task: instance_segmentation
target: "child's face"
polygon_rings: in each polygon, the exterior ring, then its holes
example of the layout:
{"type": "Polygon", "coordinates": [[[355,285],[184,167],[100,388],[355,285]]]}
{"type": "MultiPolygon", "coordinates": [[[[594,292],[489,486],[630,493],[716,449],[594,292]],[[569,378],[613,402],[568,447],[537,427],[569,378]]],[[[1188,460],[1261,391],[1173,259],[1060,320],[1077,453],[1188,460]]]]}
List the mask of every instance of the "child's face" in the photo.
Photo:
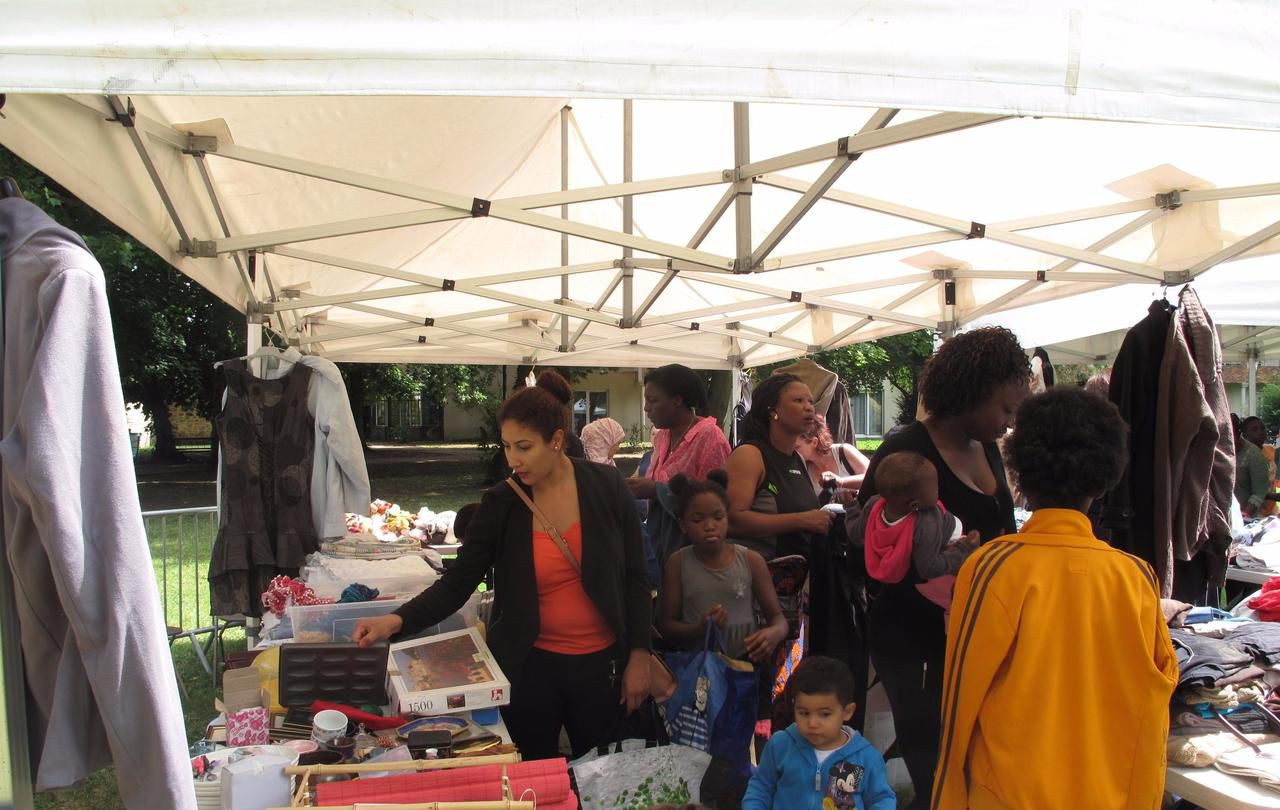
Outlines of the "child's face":
{"type": "Polygon", "coordinates": [[[844,743],[842,726],[852,718],[856,704],[842,705],[835,693],[817,694],[797,693],[794,697],[795,720],[797,729],[806,740],[818,750],[833,750],[844,743]]]}
{"type": "Polygon", "coordinates": [[[683,515],[682,525],[686,535],[694,546],[713,548],[724,541],[728,523],[726,506],[717,494],[710,492],[702,492],[692,498],[683,515]]]}

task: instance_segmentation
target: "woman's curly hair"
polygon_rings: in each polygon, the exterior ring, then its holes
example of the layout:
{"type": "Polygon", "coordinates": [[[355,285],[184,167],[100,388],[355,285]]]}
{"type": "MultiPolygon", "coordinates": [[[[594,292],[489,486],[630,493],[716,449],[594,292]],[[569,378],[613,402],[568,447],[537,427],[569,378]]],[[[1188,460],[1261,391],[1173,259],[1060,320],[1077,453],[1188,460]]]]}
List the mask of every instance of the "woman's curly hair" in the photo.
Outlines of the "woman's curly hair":
{"type": "Polygon", "coordinates": [[[1023,494],[1038,507],[1075,507],[1086,498],[1097,498],[1111,490],[1121,478],[1127,462],[1127,428],[1115,405],[1099,396],[1077,388],[1057,387],[1045,393],[1028,397],[1018,410],[1014,430],[1004,443],[1005,460],[1023,494]]]}
{"type": "Polygon", "coordinates": [[[925,408],[933,417],[950,417],[970,413],[983,404],[1000,386],[1013,382],[1028,383],[1030,375],[1030,363],[1015,335],[1004,327],[984,327],[962,333],[944,342],[926,364],[922,389],[925,408]]]}

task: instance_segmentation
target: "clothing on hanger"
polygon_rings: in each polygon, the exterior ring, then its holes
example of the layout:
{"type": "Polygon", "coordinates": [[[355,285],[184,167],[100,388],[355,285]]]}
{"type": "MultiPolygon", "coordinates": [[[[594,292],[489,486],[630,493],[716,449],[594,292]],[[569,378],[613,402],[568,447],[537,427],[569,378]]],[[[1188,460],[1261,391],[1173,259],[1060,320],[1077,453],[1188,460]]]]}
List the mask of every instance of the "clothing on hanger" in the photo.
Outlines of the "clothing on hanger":
{"type": "Polygon", "coordinates": [[[0,263],[3,267],[4,343],[0,459],[0,501],[3,505],[4,552],[12,569],[27,690],[27,721],[36,791],[69,788],[114,761],[120,795],[128,810],[196,808],[183,717],[154,570],[140,510],[103,272],[81,239],[22,198],[0,198],[0,263]]]}
{"type": "Polygon", "coordinates": [[[245,361],[264,356],[268,361],[257,376],[267,379],[276,379],[288,373],[293,364],[298,363],[312,370],[307,399],[307,409],[315,424],[314,457],[311,481],[311,504],[316,534],[322,539],[343,537],[346,533],[345,512],[364,513],[371,499],[371,491],[362,443],[360,439],[341,372],[333,362],[320,356],[303,354],[293,347],[281,350],[266,346],[257,352],[239,359],[245,361]]]}

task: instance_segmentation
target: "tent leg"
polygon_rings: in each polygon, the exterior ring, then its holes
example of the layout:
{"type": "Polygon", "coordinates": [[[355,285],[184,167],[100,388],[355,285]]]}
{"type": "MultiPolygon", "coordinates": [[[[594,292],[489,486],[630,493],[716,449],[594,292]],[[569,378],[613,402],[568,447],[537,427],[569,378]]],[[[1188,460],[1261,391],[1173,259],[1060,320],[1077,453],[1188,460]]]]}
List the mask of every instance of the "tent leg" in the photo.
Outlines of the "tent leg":
{"type": "MultiPolygon", "coordinates": [[[[624,247],[622,269],[622,328],[629,328],[633,325],[634,313],[633,283],[634,277],[634,268],[629,261],[633,256],[633,248],[624,247]]],[[[633,178],[633,101],[626,98],[623,102],[623,183],[631,183],[633,178]]],[[[634,196],[628,195],[622,198],[622,222],[623,232],[629,235],[633,233],[634,228],[633,209],[634,196]]]]}
{"type": "MultiPolygon", "coordinates": [[[[739,177],[736,183],[735,212],[736,256],[735,273],[751,273],[750,263],[752,254],[751,231],[751,196],[753,179],[749,177],[739,177]]],[[[733,102],[734,155],[734,166],[739,170],[750,162],[749,107],[748,102],[733,102]]]]}
{"type": "Polygon", "coordinates": [[[1248,377],[1246,411],[1247,416],[1256,416],[1258,412],[1257,403],[1257,375],[1259,363],[1258,352],[1256,348],[1250,348],[1247,355],[1248,377]]]}
{"type": "MultiPolygon", "coordinates": [[[[567,105],[560,109],[560,147],[561,191],[567,191],[569,186],[569,160],[568,127],[571,108],[567,105]]],[[[561,351],[568,351],[570,346],[569,323],[568,316],[562,313],[559,318],[561,335],[560,344],[561,351]]],[[[563,232],[560,237],[560,245],[561,267],[569,266],[569,235],[563,232]]],[[[570,295],[568,274],[562,274],[561,279],[561,303],[567,303],[570,295]]],[[[560,210],[561,220],[569,220],[568,205],[561,205],[560,210]]]]}

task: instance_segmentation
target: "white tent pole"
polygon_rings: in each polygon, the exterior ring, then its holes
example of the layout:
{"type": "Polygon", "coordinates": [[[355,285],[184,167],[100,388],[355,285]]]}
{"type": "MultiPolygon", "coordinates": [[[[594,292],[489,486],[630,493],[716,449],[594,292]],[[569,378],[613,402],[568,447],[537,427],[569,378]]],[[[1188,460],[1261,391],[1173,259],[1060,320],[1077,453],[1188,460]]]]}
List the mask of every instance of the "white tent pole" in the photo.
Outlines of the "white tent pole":
{"type": "MultiPolygon", "coordinates": [[[[195,153],[193,157],[204,186],[219,223],[220,228],[224,237],[230,237],[230,230],[206,164],[203,153],[195,153]]],[[[248,301],[254,304],[258,303],[240,253],[232,253],[233,261],[239,273],[248,301]]]]}
{"type": "MultiPolygon", "coordinates": [[[[835,158],[842,154],[842,149],[848,152],[861,152],[964,129],[1004,119],[1008,116],[961,113],[941,113],[909,122],[851,136],[817,146],[753,163],[737,164],[739,179],[749,179],[759,175],[835,158]]],[[[746,102],[735,102],[735,106],[746,102]]]]}
{"type": "MultiPolygon", "coordinates": [[[[624,246],[622,254],[622,326],[625,330],[633,325],[634,311],[634,267],[631,263],[633,252],[631,247],[624,246]]],[[[623,184],[633,181],[633,102],[629,99],[623,99],[622,106],[623,184]]],[[[634,230],[634,198],[630,195],[623,197],[622,222],[622,232],[630,236],[634,230]]]]}
{"type": "MultiPolygon", "coordinates": [[[[560,170],[561,192],[567,191],[569,187],[569,149],[568,130],[570,107],[566,105],[561,108],[559,115],[560,133],[560,170]]],[[[569,264],[569,235],[563,232],[560,236],[560,265],[566,268],[569,264]]],[[[570,344],[568,318],[562,315],[559,319],[561,341],[559,347],[563,350],[568,348],[570,344]]],[[[570,298],[569,274],[561,274],[560,279],[560,296],[562,304],[570,298]]],[[[569,211],[567,203],[560,206],[561,220],[569,221],[569,211]]],[[[582,325],[584,329],[588,321],[583,321],[582,325]]]]}
{"type": "MultiPolygon", "coordinates": [[[[985,238],[1023,248],[1112,269],[1150,279],[1163,280],[1163,272],[1147,265],[1106,256],[1092,251],[1082,250],[1043,239],[1025,236],[993,226],[983,225],[975,222],[933,213],[911,207],[845,191],[828,191],[826,198],[862,208],[942,228],[956,233],[985,238]]],[[[808,191],[810,184],[788,178],[774,177],[770,185],[804,193],[808,191]]]]}
{"type": "MultiPolygon", "coordinates": [[[[865,317],[821,345],[823,351],[836,347],[839,343],[875,320],[873,317],[865,317]]],[[[889,303],[886,307],[891,310],[903,305],[936,286],[940,282],[935,279],[931,279],[889,303]]]]}
{"type": "Polygon", "coordinates": [[[1268,331],[1274,327],[1251,327],[1245,334],[1230,341],[1223,343],[1221,348],[1225,351],[1238,345],[1249,341],[1261,334],[1268,331]]]}
{"type": "Polygon", "coordinates": [[[853,158],[846,154],[831,161],[818,179],[802,192],[801,196],[750,256],[748,267],[755,268],[768,256],[803,217],[829,190],[848,168],[852,163],[853,158]]]}
{"type": "Polygon", "coordinates": [[[179,236],[180,242],[185,248],[190,242],[190,237],[164,184],[141,136],[136,127],[137,117],[131,99],[122,100],[117,96],[107,96],[117,122],[123,126],[148,174],[179,236]]]}
{"type": "Polygon", "coordinates": [[[1227,261],[1280,234],[1280,220],[1241,239],[1191,267],[1188,271],[1191,278],[1195,278],[1207,270],[1223,262],[1227,261]]]}
{"type": "MultiPolygon", "coordinates": [[[[602,310],[605,304],[624,279],[623,271],[619,271],[598,297],[592,309],[598,311],[602,310]]],[[[562,344],[566,351],[572,351],[576,346],[578,341],[591,322],[583,319],[573,336],[569,338],[567,343],[562,344]]]]}
{"type": "Polygon", "coordinates": [[[1259,355],[1257,347],[1250,347],[1247,353],[1248,378],[1247,397],[1247,416],[1257,416],[1257,374],[1259,362],[1259,355]]]}
{"type": "Polygon", "coordinates": [[[734,269],[740,272],[748,272],[751,268],[751,209],[752,177],[743,170],[750,159],[749,104],[745,102],[733,102],[734,163],[737,181],[735,185],[735,242],[736,248],[734,269]]]}

